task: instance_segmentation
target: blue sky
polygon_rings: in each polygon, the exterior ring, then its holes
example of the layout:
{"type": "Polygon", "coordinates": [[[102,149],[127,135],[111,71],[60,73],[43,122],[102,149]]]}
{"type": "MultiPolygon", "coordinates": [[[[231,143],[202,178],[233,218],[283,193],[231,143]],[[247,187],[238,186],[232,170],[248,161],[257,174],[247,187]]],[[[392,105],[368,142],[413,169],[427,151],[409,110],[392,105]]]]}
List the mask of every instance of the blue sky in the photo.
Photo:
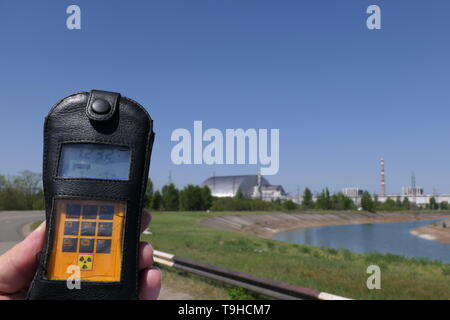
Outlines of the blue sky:
{"type": "Polygon", "coordinates": [[[417,183],[427,191],[450,192],[450,151],[447,142],[450,131],[450,58],[450,27],[448,20],[450,2],[443,0],[424,1],[337,0],[253,0],[83,1],[32,1],[0,1],[0,174],[14,174],[25,169],[41,171],[43,119],[51,106],[61,98],[75,92],[97,89],[117,91],[142,103],[155,120],[156,139],[150,173],[157,187],[167,182],[170,170],[175,184],[199,183],[211,175],[254,173],[258,168],[248,165],[211,166],[205,165],[173,165],[170,158],[172,130],[179,128],[193,129],[193,120],[202,120],[204,128],[280,128],[280,169],[277,175],[268,177],[269,181],[295,193],[297,185],[318,190],[327,185],[333,191],[352,185],[373,191],[379,191],[379,159],[385,157],[387,192],[400,192],[401,186],[409,184],[412,169],[416,172],[417,183]],[[382,8],[382,30],[370,31],[365,27],[366,7],[376,3],[382,8]],[[82,12],[82,30],[70,31],[65,28],[66,8],[71,4],[80,5],[82,12]]]}

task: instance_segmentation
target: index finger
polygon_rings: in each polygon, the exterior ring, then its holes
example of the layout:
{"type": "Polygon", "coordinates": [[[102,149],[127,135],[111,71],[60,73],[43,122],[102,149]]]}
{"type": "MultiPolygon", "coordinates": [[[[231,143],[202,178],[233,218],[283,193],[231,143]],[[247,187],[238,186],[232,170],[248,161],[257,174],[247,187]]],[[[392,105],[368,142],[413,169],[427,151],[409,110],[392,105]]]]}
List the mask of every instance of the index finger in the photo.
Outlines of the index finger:
{"type": "Polygon", "coordinates": [[[151,221],[151,214],[148,212],[144,210],[142,212],[141,223],[141,227],[140,231],[141,233],[146,229],[147,229],[151,221]]]}

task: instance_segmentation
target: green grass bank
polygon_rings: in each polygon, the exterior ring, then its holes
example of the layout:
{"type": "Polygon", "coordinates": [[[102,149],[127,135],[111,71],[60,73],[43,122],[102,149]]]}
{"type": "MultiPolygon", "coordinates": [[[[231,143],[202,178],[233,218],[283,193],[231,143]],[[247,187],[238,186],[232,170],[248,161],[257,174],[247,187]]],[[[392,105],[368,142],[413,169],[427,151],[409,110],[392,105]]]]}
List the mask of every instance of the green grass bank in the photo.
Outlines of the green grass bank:
{"type": "Polygon", "coordinates": [[[339,250],[292,244],[262,238],[233,231],[212,229],[200,224],[202,219],[215,215],[234,214],[230,212],[207,213],[201,212],[152,212],[151,235],[144,235],[143,239],[150,241],[155,249],[191,259],[271,279],[327,292],[355,299],[450,299],[450,265],[419,259],[411,259],[393,255],[377,254],[358,254],[345,250],[339,250]],[[378,265],[381,269],[381,290],[367,290],[366,282],[369,275],[366,271],[369,265],[378,265]]]}

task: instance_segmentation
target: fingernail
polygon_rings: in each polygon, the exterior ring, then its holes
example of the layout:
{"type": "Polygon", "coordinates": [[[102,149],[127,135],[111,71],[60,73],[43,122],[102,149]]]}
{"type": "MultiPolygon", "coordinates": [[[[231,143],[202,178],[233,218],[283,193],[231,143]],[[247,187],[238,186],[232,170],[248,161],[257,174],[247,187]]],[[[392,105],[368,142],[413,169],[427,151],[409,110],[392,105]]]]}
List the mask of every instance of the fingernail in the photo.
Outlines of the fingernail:
{"type": "Polygon", "coordinates": [[[159,271],[160,277],[161,281],[162,280],[163,274],[160,268],[153,265],[149,268],[151,269],[159,271]]]}

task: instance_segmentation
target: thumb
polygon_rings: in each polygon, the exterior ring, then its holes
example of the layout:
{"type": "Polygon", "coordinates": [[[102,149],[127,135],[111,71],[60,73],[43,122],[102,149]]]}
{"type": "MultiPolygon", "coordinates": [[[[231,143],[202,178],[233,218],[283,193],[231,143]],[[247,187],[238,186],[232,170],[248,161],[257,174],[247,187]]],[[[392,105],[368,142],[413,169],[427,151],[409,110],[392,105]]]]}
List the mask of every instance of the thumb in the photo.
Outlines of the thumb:
{"type": "Polygon", "coordinates": [[[42,250],[45,232],[45,221],[39,227],[30,234],[21,242],[16,245],[4,254],[0,256],[0,293],[11,294],[19,291],[27,287],[31,281],[37,268],[37,254],[42,250]]]}

